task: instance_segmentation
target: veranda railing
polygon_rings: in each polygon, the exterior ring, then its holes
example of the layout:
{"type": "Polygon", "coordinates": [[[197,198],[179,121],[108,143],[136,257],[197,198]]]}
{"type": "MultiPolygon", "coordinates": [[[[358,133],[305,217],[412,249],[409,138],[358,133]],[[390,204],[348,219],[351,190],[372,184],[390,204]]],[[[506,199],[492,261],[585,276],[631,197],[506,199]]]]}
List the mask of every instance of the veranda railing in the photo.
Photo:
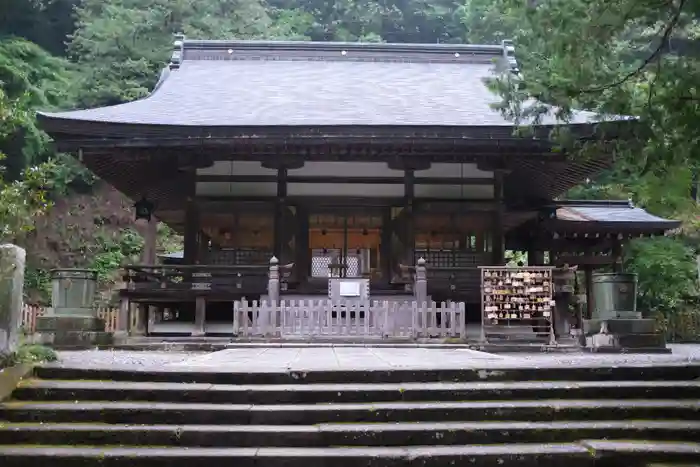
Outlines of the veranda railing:
{"type": "Polygon", "coordinates": [[[397,302],[381,301],[347,303],[333,302],[329,300],[292,300],[288,301],[274,302],[243,301],[234,303],[233,334],[241,337],[258,336],[346,336],[436,338],[466,338],[465,308],[463,303],[446,302],[438,303],[397,302]]]}

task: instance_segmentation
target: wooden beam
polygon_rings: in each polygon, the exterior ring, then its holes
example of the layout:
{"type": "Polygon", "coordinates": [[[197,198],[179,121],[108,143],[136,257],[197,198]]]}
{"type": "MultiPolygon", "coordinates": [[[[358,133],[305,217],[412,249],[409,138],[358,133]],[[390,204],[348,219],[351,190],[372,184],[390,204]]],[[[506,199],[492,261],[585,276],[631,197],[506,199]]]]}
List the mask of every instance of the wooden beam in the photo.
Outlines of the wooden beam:
{"type": "Polygon", "coordinates": [[[572,266],[577,265],[606,266],[614,263],[614,258],[610,256],[606,256],[602,255],[598,256],[584,255],[579,256],[573,255],[563,255],[558,257],[555,262],[556,265],[560,265],[567,264],[572,266]]]}
{"type": "MultiPolygon", "coordinates": [[[[399,185],[404,184],[404,178],[400,177],[356,177],[334,176],[287,176],[287,183],[307,183],[311,184],[320,183],[345,184],[394,184],[399,185]]],[[[197,175],[197,182],[222,183],[277,183],[277,176],[273,175],[230,175],[222,174],[220,175],[197,175]]],[[[463,178],[455,177],[415,177],[413,182],[417,185],[493,185],[493,178],[485,177],[467,177],[463,178]]]]}

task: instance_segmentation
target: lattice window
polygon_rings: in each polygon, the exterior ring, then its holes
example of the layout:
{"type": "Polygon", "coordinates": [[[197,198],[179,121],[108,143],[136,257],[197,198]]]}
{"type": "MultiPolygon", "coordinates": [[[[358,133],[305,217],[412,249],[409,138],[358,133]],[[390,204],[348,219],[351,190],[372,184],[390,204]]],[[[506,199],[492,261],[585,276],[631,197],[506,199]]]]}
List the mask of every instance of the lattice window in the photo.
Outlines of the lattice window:
{"type": "Polygon", "coordinates": [[[312,258],[311,267],[311,273],[312,277],[330,277],[330,271],[329,266],[332,262],[332,258],[329,256],[318,256],[314,255],[312,258]]]}
{"type": "MultiPolygon", "coordinates": [[[[342,254],[340,250],[327,250],[325,253],[321,250],[315,250],[312,252],[311,271],[312,277],[324,277],[322,278],[332,277],[329,266],[335,262],[339,262],[342,254]]],[[[347,277],[360,277],[360,258],[356,256],[348,256],[347,261],[347,277]]]]}
{"type": "Polygon", "coordinates": [[[360,261],[358,257],[352,256],[347,257],[347,277],[360,277],[360,261]]]}
{"type": "Polygon", "coordinates": [[[421,256],[425,259],[428,266],[439,267],[451,267],[462,268],[475,267],[487,264],[485,255],[482,253],[477,253],[466,251],[436,250],[415,250],[415,258],[416,262],[421,256]]]}
{"type": "Polygon", "coordinates": [[[210,252],[207,259],[207,264],[216,265],[261,265],[268,264],[272,256],[272,251],[265,249],[223,249],[210,252]]]}

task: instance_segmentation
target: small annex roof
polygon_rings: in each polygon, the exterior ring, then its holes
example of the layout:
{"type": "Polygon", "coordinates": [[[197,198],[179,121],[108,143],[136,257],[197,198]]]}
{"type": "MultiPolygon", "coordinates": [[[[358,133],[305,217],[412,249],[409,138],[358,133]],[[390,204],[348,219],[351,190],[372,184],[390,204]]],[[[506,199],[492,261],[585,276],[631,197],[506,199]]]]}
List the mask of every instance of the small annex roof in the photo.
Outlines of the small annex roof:
{"type": "MultiPolygon", "coordinates": [[[[488,90],[484,80],[493,76],[496,68],[505,67],[517,72],[513,46],[508,42],[498,45],[337,43],[249,41],[212,41],[178,40],[172,60],[155,89],[148,97],[124,104],[85,110],[38,114],[45,128],[61,132],[60,124],[65,122],[187,127],[358,126],[508,127],[514,124],[491,106],[500,99],[488,90]]],[[[593,112],[576,111],[568,124],[594,123],[597,115],[593,112]]],[[[553,125],[559,123],[553,114],[542,117],[540,125],[553,125]]]]}
{"type": "Polygon", "coordinates": [[[553,216],[549,220],[550,227],[568,229],[589,226],[597,226],[609,228],[656,231],[666,231],[674,229],[680,226],[681,222],[662,218],[649,213],[643,209],[635,206],[629,201],[580,201],[571,200],[559,202],[553,206],[553,216]]]}
{"type": "Polygon", "coordinates": [[[175,252],[162,254],[158,254],[157,257],[162,264],[181,264],[184,260],[184,250],[175,252]]]}

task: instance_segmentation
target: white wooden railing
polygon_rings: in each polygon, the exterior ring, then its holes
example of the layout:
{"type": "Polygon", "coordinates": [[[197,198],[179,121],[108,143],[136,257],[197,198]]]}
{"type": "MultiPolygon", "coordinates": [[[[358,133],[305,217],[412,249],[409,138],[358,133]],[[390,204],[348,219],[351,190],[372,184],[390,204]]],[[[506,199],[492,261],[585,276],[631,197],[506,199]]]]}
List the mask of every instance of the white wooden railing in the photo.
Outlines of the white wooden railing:
{"type": "MultiPolygon", "coordinates": [[[[233,321],[233,334],[240,337],[308,337],[339,336],[386,338],[392,337],[413,338],[466,338],[464,303],[449,302],[419,304],[415,302],[396,302],[380,301],[342,304],[323,299],[319,300],[291,300],[278,303],[251,301],[234,302],[233,321]]],[[[49,308],[26,304],[23,309],[22,324],[25,333],[31,336],[35,331],[36,318],[48,312],[49,308]]],[[[105,319],[107,331],[116,331],[118,327],[118,308],[104,307],[98,309],[98,316],[105,319]]],[[[137,315],[132,313],[132,320],[137,315]]],[[[132,329],[137,325],[132,323],[132,329]]]]}
{"type": "Polygon", "coordinates": [[[399,337],[412,338],[466,338],[464,303],[429,303],[376,301],[361,303],[335,303],[328,300],[295,300],[276,302],[243,301],[234,303],[233,334],[244,337],[256,336],[307,337],[330,336],[399,337]]]}

